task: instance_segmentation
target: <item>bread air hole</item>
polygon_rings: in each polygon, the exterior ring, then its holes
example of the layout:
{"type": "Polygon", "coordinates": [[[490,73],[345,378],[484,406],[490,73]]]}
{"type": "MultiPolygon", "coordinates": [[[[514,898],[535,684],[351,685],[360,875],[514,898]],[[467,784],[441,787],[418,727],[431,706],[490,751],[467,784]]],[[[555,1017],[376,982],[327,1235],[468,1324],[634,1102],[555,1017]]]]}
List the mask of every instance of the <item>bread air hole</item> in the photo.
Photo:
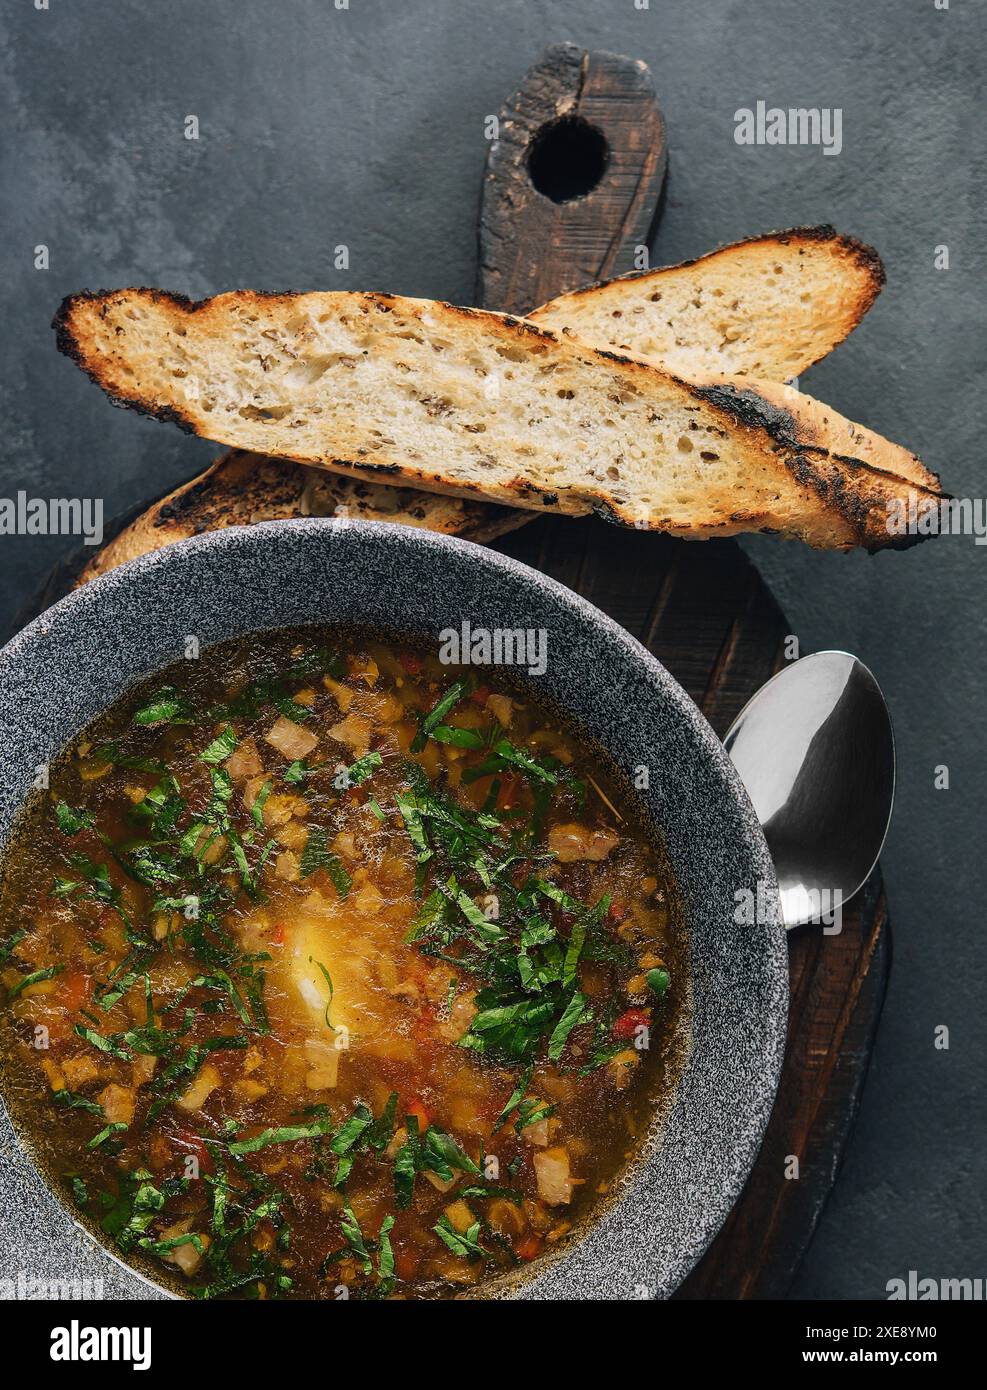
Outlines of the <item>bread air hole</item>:
{"type": "Polygon", "coordinates": [[[505,344],[498,344],[495,349],[496,353],[502,358],[517,363],[522,363],[530,361],[526,349],[505,344]]]}
{"type": "Polygon", "coordinates": [[[283,383],[289,390],[295,390],[314,384],[321,379],[334,360],[332,357],[314,357],[297,362],[284,374],[283,383]]]}
{"type": "MultiPolygon", "coordinates": [[[[239,410],[240,417],[247,420],[263,423],[281,420],[290,413],[292,406],[288,404],[275,405],[260,407],[248,404],[239,410]]],[[[212,409],[212,402],[203,402],[203,408],[207,410],[212,409]]]]}

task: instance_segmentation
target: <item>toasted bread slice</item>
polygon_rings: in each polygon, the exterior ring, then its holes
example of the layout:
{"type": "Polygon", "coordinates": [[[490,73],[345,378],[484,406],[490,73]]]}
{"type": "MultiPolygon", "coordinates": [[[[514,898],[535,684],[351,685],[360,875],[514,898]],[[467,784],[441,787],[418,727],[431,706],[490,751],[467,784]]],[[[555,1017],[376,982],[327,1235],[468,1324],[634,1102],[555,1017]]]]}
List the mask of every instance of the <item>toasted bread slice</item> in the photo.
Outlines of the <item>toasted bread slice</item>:
{"type": "MultiPolygon", "coordinates": [[[[883,269],[876,252],[830,228],[819,226],[769,234],[719,249],[691,263],[628,276],[552,300],[531,316],[542,325],[643,356],[664,354],[672,361],[743,375],[749,373],[780,378],[815,362],[848,334],[871,305],[883,283],[883,269]]],[[[94,556],[79,578],[80,584],[128,560],[209,529],[305,515],[350,515],[404,522],[485,542],[530,520],[533,513],[495,505],[442,500],[441,495],[351,479],[292,462],[232,451],[216,460],[209,470],[150,508],[94,556]]],[[[851,425],[841,451],[866,457],[867,442],[851,425]]],[[[830,411],[819,427],[832,426],[837,418],[830,411]]],[[[897,470],[909,477],[910,455],[897,470]]]]}
{"type": "Polygon", "coordinates": [[[130,560],[207,531],[268,521],[311,516],[342,516],[367,520],[396,522],[482,542],[493,540],[531,519],[532,513],[484,503],[375,483],[284,460],[233,450],[218,457],[208,470],[154,504],[95,554],[76,580],[80,585],[130,560]]]}
{"type": "MultiPolygon", "coordinates": [[[[693,262],[637,274],[561,296],[531,315],[538,323],[641,356],[662,356],[687,366],[781,379],[816,362],[854,328],[879,292],[885,275],[879,257],[870,248],[826,226],[771,233],[721,248],[693,262]]],[[[149,509],[92,558],[79,583],[137,556],[208,529],[307,514],[348,514],[424,526],[478,540],[490,540],[532,518],[532,513],[490,504],[436,504],[440,495],[353,480],[295,463],[232,451],[218,459],[208,471],[149,509]]],[[[867,457],[867,440],[850,424],[841,452],[867,457]]],[[[898,470],[907,478],[913,460],[903,453],[898,470]]],[[[833,426],[838,418],[829,412],[816,426],[833,426]]]]}
{"type": "Polygon", "coordinates": [[[453,495],[575,515],[596,511],[616,522],[696,538],[765,529],[827,548],[902,545],[887,529],[888,504],[924,487],[938,496],[937,483],[919,484],[900,475],[901,450],[871,434],[867,458],[831,449],[812,401],[803,411],[796,391],[782,408],[750,384],[686,380],[644,361],[591,347],[506,315],[383,294],[343,292],[269,296],[244,290],[196,303],[160,291],[132,289],[69,297],[55,319],[59,343],[117,403],[175,423],[184,429],[236,447],[453,495]]]}
{"type": "Polygon", "coordinates": [[[790,381],[828,353],[853,330],[878,296],[885,279],[882,261],[872,248],[825,225],[768,234],[735,243],[684,264],[629,275],[554,298],[528,316],[541,326],[559,332],[569,330],[586,341],[629,355],[659,359],[669,370],[690,377],[722,374],[776,381],[790,381]]]}

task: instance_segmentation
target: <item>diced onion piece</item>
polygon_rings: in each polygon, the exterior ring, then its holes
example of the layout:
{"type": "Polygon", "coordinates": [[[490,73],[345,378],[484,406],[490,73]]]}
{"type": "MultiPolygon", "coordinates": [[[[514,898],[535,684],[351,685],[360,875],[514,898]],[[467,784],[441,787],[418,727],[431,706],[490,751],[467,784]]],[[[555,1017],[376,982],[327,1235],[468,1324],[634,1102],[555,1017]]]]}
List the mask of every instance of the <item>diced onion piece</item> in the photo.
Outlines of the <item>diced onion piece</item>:
{"type": "Polygon", "coordinates": [[[230,757],[226,759],[225,767],[231,778],[235,782],[257,776],[263,772],[263,766],[254,739],[250,737],[236,747],[230,757]]]}
{"type": "Polygon", "coordinates": [[[384,902],[383,896],[374,883],[368,880],[360,888],[353,898],[353,905],[362,916],[375,917],[379,914],[384,902]]]}
{"type": "MultiPolygon", "coordinates": [[[[549,1118],[546,1117],[533,1123],[523,1126],[520,1132],[520,1137],[531,1146],[539,1148],[546,1148],[550,1143],[549,1118]]],[[[525,1098],[533,1103],[533,1109],[541,1108],[542,1104],[541,1100],[536,1097],[525,1098]]]]}
{"type": "Polygon", "coordinates": [[[400,1127],[395,1131],[384,1152],[385,1158],[392,1162],[400,1148],[402,1148],[407,1141],[408,1137],[408,1132],[404,1127],[400,1127]]]}
{"type": "Polygon", "coordinates": [[[275,863],[275,876],[287,882],[298,882],[300,878],[300,866],[298,856],[290,850],[285,850],[278,854],[275,863]]]}
{"type": "Polygon", "coordinates": [[[42,1063],[43,1070],[48,1078],[50,1087],[53,1092],[59,1092],[66,1089],[66,1081],[63,1073],[56,1063],[49,1059],[45,1059],[42,1063]]]}
{"type": "Polygon", "coordinates": [[[201,1068],[188,1089],[176,1102],[177,1107],[186,1112],[193,1112],[201,1109],[212,1092],[222,1085],[222,1076],[216,1067],[206,1062],[201,1068]]]}
{"type": "Polygon", "coordinates": [[[105,761],[101,762],[96,759],[86,759],[79,764],[79,772],[81,779],[85,781],[92,781],[100,779],[109,773],[113,766],[112,762],[105,761]]]}
{"type": "Polygon", "coordinates": [[[214,838],[211,838],[214,833],[211,829],[205,828],[199,838],[196,847],[196,855],[202,864],[210,866],[220,862],[227,852],[229,842],[227,835],[218,835],[214,838]]]}
{"type": "Polygon", "coordinates": [[[454,1230],[461,1234],[465,1234],[469,1229],[475,1220],[473,1212],[465,1201],[459,1199],[445,1208],[444,1214],[454,1230]]]}
{"type": "Polygon", "coordinates": [[[335,1088],[337,1084],[339,1064],[341,1053],[339,1049],[315,1040],[306,1040],[304,1048],[306,1057],[310,1068],[305,1078],[306,1088],[316,1091],[335,1088]]]}
{"type": "Polygon", "coordinates": [[[351,678],[364,680],[368,687],[374,686],[379,678],[379,667],[372,656],[361,657],[353,655],[349,657],[347,662],[348,672],[351,678]]]}
{"type": "Polygon", "coordinates": [[[629,1083],[634,1069],[640,1063],[640,1054],[635,1048],[628,1048],[616,1054],[607,1064],[608,1074],[613,1085],[619,1090],[625,1089],[629,1083]]]}
{"type": "Polygon", "coordinates": [[[500,725],[505,729],[510,728],[513,717],[513,702],[508,696],[501,694],[491,694],[486,701],[487,707],[492,713],[500,725]]]}
{"type": "Polygon", "coordinates": [[[293,761],[305,758],[319,744],[318,736],[303,726],[281,715],[265,736],[265,740],[288,760],[293,761]]]}
{"type": "Polygon", "coordinates": [[[274,837],[277,842],[293,852],[298,853],[304,850],[309,836],[308,826],[298,820],[293,819],[275,830],[274,837]]]}
{"type": "Polygon", "coordinates": [[[262,1098],[268,1091],[268,1087],[263,1083],[253,1078],[247,1077],[239,1080],[235,1083],[233,1089],[240,1096],[249,1102],[262,1098]]]}
{"type": "Polygon", "coordinates": [[[128,1125],[132,1122],[136,1105],[136,1092],[131,1088],[122,1086],[112,1082],[100,1093],[98,1100],[109,1124],[122,1123],[128,1125]]]}
{"type": "Polygon", "coordinates": [[[314,981],[302,975],[297,982],[299,991],[308,1006],[316,1012],[324,1007],[325,1002],[322,995],[314,981]]]}
{"type": "Polygon", "coordinates": [[[467,1032],[477,1012],[474,992],[466,992],[456,996],[452,1003],[448,1016],[438,1024],[438,1033],[445,1041],[455,1043],[467,1032]]]}
{"type": "Polygon", "coordinates": [[[99,1069],[94,1059],[86,1054],[77,1057],[64,1059],[61,1065],[67,1085],[73,1090],[78,1090],[87,1084],[99,1079],[100,1075],[99,1069]]]}
{"type": "Polygon", "coordinates": [[[374,692],[363,697],[362,706],[380,723],[390,725],[402,719],[404,712],[404,707],[394,695],[388,692],[374,692]]]}
{"type": "Polygon", "coordinates": [[[355,693],[352,689],[328,676],[323,676],[323,683],[325,687],[332,695],[338,707],[344,714],[349,710],[354,698],[355,693]]]}
{"type": "Polygon", "coordinates": [[[263,805],[262,818],[265,825],[270,828],[277,828],[287,823],[301,808],[303,813],[308,808],[303,799],[290,794],[277,794],[268,795],[263,805]]]}
{"type": "Polygon", "coordinates": [[[566,1204],[571,1201],[573,1189],[568,1152],[562,1145],[536,1153],[533,1158],[539,1196],[543,1201],[552,1206],[566,1204]]]}
{"type": "Polygon", "coordinates": [[[454,1172],[450,1179],[443,1179],[433,1172],[425,1169],[424,1176],[440,1193],[445,1193],[451,1190],[458,1180],[458,1173],[454,1172]]]}
{"type": "MultiPolygon", "coordinates": [[[[210,1242],[210,1237],[205,1233],[196,1233],[201,1250],[196,1248],[196,1244],[189,1240],[162,1254],[161,1258],[166,1262],[179,1268],[185,1275],[190,1276],[195,1273],[210,1242]]],[[[193,1222],[191,1218],[186,1218],[162,1230],[159,1237],[165,1240],[190,1234],[193,1222]]]]}
{"type": "Polygon", "coordinates": [[[487,1221],[491,1228],[503,1235],[514,1236],[522,1234],[528,1224],[523,1209],[515,1202],[501,1198],[490,1201],[487,1210],[487,1221]]]}
{"type": "Polygon", "coordinates": [[[348,714],[344,719],[330,728],[329,735],[336,741],[352,749],[359,757],[368,752],[372,726],[370,720],[366,717],[358,714],[348,714]]]}
{"type": "Polygon", "coordinates": [[[150,1082],[153,1077],[156,1068],[157,1056],[146,1054],[139,1054],[135,1057],[132,1067],[132,1079],[134,1087],[139,1087],[150,1082]]]}

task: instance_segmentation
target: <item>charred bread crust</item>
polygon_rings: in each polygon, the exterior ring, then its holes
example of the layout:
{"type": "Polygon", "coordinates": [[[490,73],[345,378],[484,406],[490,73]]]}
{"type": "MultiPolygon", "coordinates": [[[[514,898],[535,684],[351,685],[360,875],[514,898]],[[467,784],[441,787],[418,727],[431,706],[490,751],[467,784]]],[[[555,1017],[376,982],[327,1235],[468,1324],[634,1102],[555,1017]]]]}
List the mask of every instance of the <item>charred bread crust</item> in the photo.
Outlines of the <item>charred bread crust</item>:
{"type": "MultiPolygon", "coordinates": [[[[691,386],[697,396],[747,426],[761,429],[783,446],[805,454],[814,453],[855,470],[868,471],[878,477],[902,480],[902,475],[889,468],[884,468],[856,456],[833,451],[806,435],[805,428],[789,411],[766,399],[751,387],[739,388],[731,384],[695,385],[684,383],[691,386]]],[[[937,475],[931,474],[936,486],[915,482],[911,484],[916,491],[931,496],[944,497],[937,475]]]]}
{"type": "Polygon", "coordinates": [[[943,500],[948,496],[937,486],[904,479],[899,474],[858,457],[835,452],[816,442],[791,412],[764,398],[754,388],[717,383],[709,385],[695,385],[691,388],[699,398],[749,428],[761,429],[779,445],[779,456],[799,484],[813,488],[824,502],[840,512],[857,534],[859,544],[873,553],[880,548],[905,549],[926,538],[922,536],[888,539],[886,528],[875,530],[874,513],[884,507],[886,516],[886,498],[876,495],[868,497],[866,483],[868,474],[877,484],[889,480],[900,486],[903,482],[918,495],[943,500]],[[863,475],[863,487],[850,486],[858,475],[863,475]]]}
{"type": "Polygon", "coordinates": [[[345,479],[318,467],[234,449],[219,456],[205,472],[153,504],[91,557],[75,583],[80,585],[132,559],[206,532],[270,520],[289,520],[309,515],[333,515],[322,508],[333,499],[346,506],[346,514],[420,525],[485,544],[533,519],[536,514],[478,501],[461,504],[434,494],[415,493],[388,487],[355,477],[351,470],[345,479]],[[385,493],[395,506],[382,510],[381,499],[385,493]]]}
{"type": "Polygon", "coordinates": [[[104,318],[111,301],[122,295],[137,293],[150,296],[155,303],[165,303],[180,311],[189,311],[208,301],[194,301],[181,294],[148,287],[132,287],[124,290],[110,291],[80,291],[63,299],[52,320],[51,326],[55,332],[57,350],[69,358],[84,372],[86,376],[104,391],[111,405],[167,423],[173,424],[186,434],[197,435],[202,433],[192,421],[175,407],[151,405],[140,397],[127,396],[107,384],[105,373],[87,361],[73,326],[73,318],[78,307],[84,304],[100,301],[99,315],[104,318]]]}

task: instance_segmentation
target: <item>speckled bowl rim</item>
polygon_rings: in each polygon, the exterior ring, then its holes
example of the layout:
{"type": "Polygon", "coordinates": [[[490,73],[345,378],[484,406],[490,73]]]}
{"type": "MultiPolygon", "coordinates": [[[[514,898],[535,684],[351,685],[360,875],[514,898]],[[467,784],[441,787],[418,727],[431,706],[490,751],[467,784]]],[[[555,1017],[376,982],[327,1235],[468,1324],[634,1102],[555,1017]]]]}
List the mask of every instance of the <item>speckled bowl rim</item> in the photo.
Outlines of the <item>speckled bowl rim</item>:
{"type": "MultiPolygon", "coordinates": [[[[467,541],[390,523],[310,518],[219,530],[144,556],[71,593],[14,637],[0,654],[0,846],[4,845],[38,764],[50,759],[94,716],[130,687],[183,654],[180,639],[194,632],[204,648],[232,635],[307,622],[380,624],[432,638],[464,616],[488,626],[543,626],[572,643],[544,687],[622,763],[640,755],[641,741],[628,745],[628,720],[645,739],[657,738],[659,784],[639,795],[660,826],[685,900],[690,944],[695,1037],[669,1111],[655,1126],[628,1172],[621,1195],[568,1251],[504,1293],[536,1299],[668,1297],[698,1262],[748,1179],[769,1117],[783,1060],[788,1002],[788,949],[778,913],[769,925],[738,928],[733,910],[739,890],[751,891],[777,908],[777,883],[764,836],[734,766],[700,711],[663,666],[620,626],[571,590],[514,559],[467,541]]],[[[11,1232],[3,1263],[31,1271],[101,1279],[125,1299],[170,1296],[93,1238],[41,1176],[0,1103],[0,1202],[11,1232]]]]}

